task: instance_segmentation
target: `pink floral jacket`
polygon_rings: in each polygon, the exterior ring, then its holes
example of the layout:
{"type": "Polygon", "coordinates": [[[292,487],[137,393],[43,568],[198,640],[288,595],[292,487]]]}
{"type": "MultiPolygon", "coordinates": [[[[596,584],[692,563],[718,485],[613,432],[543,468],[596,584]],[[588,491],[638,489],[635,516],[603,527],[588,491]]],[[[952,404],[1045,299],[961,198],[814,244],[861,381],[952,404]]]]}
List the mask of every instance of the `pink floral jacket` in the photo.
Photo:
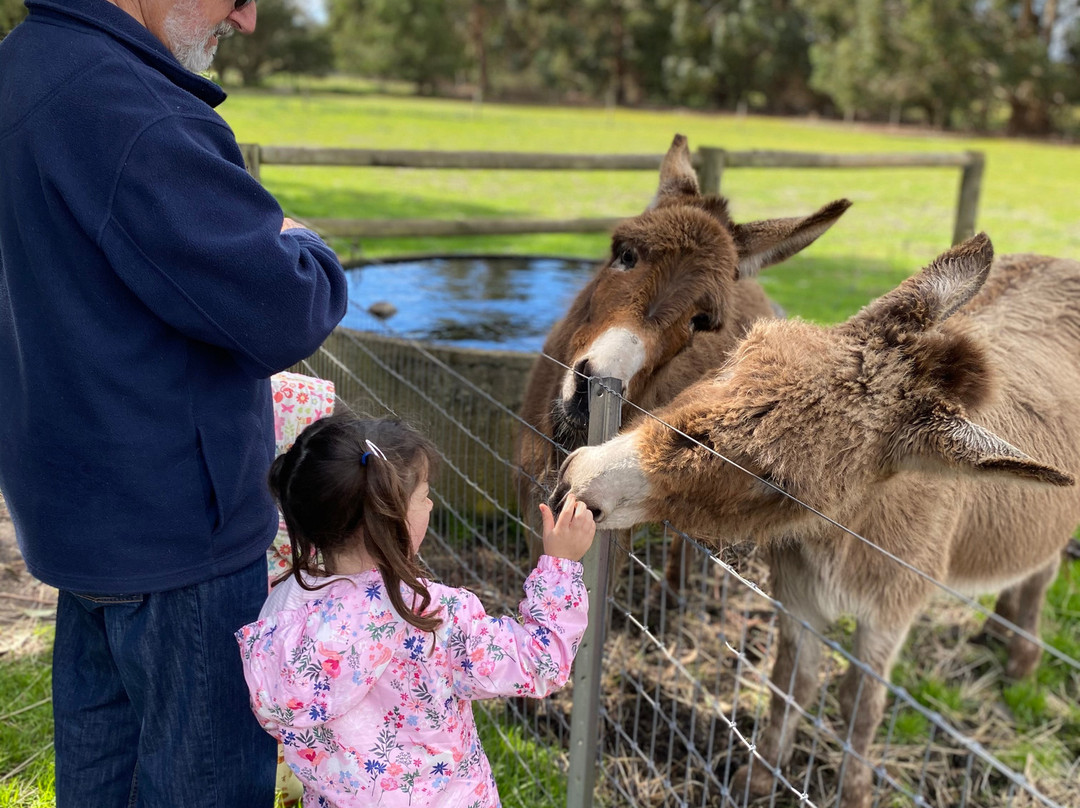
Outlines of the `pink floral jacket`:
{"type": "MultiPolygon", "coordinates": [[[[543,697],[564,685],[587,622],[588,603],[580,563],[543,555],[524,584],[525,596],[519,606],[520,619],[489,617],[470,591],[431,583],[432,607],[438,607],[443,623],[433,636],[407,624],[392,607],[378,570],[345,577],[314,593],[295,587],[310,598],[299,606],[274,613],[237,631],[253,711],[264,728],[283,743],[285,759],[305,786],[304,806],[335,808],[351,806],[426,806],[484,808],[500,804],[488,761],[478,739],[471,700],[503,696],[543,697]]],[[[411,591],[403,589],[406,603],[411,602],[411,591]]]]}

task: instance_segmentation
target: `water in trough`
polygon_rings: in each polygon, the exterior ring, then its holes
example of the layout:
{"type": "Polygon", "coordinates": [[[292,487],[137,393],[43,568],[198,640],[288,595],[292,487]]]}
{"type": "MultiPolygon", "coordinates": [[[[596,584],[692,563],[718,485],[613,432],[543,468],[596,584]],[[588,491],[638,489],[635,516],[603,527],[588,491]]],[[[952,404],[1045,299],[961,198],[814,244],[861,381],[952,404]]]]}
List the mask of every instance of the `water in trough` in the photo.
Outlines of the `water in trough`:
{"type": "Polygon", "coordinates": [[[389,303],[396,311],[383,322],[398,336],[461,347],[529,352],[539,351],[550,328],[565,313],[575,295],[591,277],[599,262],[591,259],[526,256],[455,256],[373,262],[348,270],[350,307],[341,325],[360,330],[371,330],[372,320],[369,311],[374,304],[389,303]]]}

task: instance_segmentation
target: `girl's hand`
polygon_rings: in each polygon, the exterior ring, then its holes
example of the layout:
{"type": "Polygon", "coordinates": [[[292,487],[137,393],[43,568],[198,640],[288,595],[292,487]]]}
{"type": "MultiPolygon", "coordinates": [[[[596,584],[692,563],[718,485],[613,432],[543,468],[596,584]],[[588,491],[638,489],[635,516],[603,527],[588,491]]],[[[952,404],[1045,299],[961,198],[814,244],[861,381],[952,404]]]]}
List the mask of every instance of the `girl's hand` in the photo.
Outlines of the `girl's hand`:
{"type": "Polygon", "coordinates": [[[545,554],[579,562],[592,543],[596,529],[592,512],[572,495],[568,495],[556,522],[549,507],[544,503],[539,504],[543,523],[543,542],[545,554]]]}

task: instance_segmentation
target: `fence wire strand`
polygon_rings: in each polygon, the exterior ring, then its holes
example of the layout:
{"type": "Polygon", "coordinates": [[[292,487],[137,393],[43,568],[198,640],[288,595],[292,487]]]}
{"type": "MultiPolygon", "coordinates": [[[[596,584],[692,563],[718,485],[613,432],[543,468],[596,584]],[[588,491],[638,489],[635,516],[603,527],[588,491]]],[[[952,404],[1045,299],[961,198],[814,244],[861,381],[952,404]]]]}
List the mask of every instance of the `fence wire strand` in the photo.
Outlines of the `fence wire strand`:
{"type": "MultiPolygon", "coordinates": [[[[1074,781],[1080,760],[1064,767],[1061,776],[1029,778],[1030,759],[1021,767],[1012,766],[956,721],[923,703],[904,687],[885,680],[846,649],[843,639],[796,617],[752,579],[764,574],[762,559],[752,550],[712,551],[667,523],[639,529],[610,547],[622,566],[606,597],[609,619],[599,716],[602,740],[594,804],[649,806],[831,806],[839,803],[845,770],[858,765],[873,771],[874,806],[1080,806],[1080,789],[1074,781]],[[892,701],[866,757],[853,750],[829,683],[854,668],[858,702],[870,681],[884,686],[892,701]],[[798,626],[797,656],[816,646],[821,659],[817,692],[804,706],[789,694],[792,682],[774,683],[769,673],[781,614],[798,626]],[[756,746],[771,702],[783,705],[797,738],[791,764],[776,767],[756,746]],[[758,800],[732,790],[731,778],[740,766],[764,767],[773,783],[771,794],[758,800]],[[665,595],[665,563],[676,540],[681,540],[680,591],[665,595]],[[907,726],[918,721],[926,730],[919,740],[907,726]]],[[[519,405],[477,378],[479,371],[433,346],[399,336],[374,319],[369,332],[339,331],[298,371],[335,380],[341,405],[360,412],[373,407],[417,423],[439,445],[444,473],[433,486],[438,504],[423,557],[435,575],[451,584],[470,586],[490,608],[512,608],[530,564],[527,539],[536,527],[517,499],[522,480],[543,499],[552,493],[521,468],[514,454],[514,437],[528,431],[565,456],[565,448],[520,420],[519,405]]],[[[541,702],[506,701],[477,707],[489,720],[502,748],[487,753],[505,756],[527,775],[502,795],[506,805],[567,805],[559,771],[565,772],[572,711],[578,707],[569,688],[541,702]]],[[[1079,662],[764,480],[760,481],[933,585],[956,602],[1022,636],[1076,672],[1079,662]]],[[[742,467],[704,445],[719,461],[742,467]]],[[[636,412],[674,430],[645,409],[636,412]]],[[[509,386],[520,396],[524,383],[509,386]]]]}

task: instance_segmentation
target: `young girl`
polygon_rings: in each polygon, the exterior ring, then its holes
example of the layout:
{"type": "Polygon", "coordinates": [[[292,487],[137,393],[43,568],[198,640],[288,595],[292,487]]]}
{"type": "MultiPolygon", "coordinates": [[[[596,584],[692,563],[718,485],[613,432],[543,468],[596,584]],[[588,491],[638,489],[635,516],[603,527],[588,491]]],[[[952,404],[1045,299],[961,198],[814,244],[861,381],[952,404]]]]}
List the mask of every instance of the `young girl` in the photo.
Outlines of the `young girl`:
{"type": "Polygon", "coordinates": [[[473,593],[424,580],[416,554],[425,535],[432,506],[428,482],[436,460],[435,448],[420,434],[395,419],[365,420],[343,413],[312,423],[271,467],[270,484],[286,521],[292,549],[292,575],[272,589],[258,620],[237,632],[253,709],[263,728],[283,743],[285,758],[305,786],[304,808],[344,808],[348,806],[499,806],[499,796],[473,720],[471,700],[502,696],[544,696],[564,685],[587,621],[588,604],[579,561],[592,542],[595,526],[591,512],[573,499],[567,502],[558,519],[542,504],[544,554],[525,583],[519,619],[488,617],[473,593]]]}

